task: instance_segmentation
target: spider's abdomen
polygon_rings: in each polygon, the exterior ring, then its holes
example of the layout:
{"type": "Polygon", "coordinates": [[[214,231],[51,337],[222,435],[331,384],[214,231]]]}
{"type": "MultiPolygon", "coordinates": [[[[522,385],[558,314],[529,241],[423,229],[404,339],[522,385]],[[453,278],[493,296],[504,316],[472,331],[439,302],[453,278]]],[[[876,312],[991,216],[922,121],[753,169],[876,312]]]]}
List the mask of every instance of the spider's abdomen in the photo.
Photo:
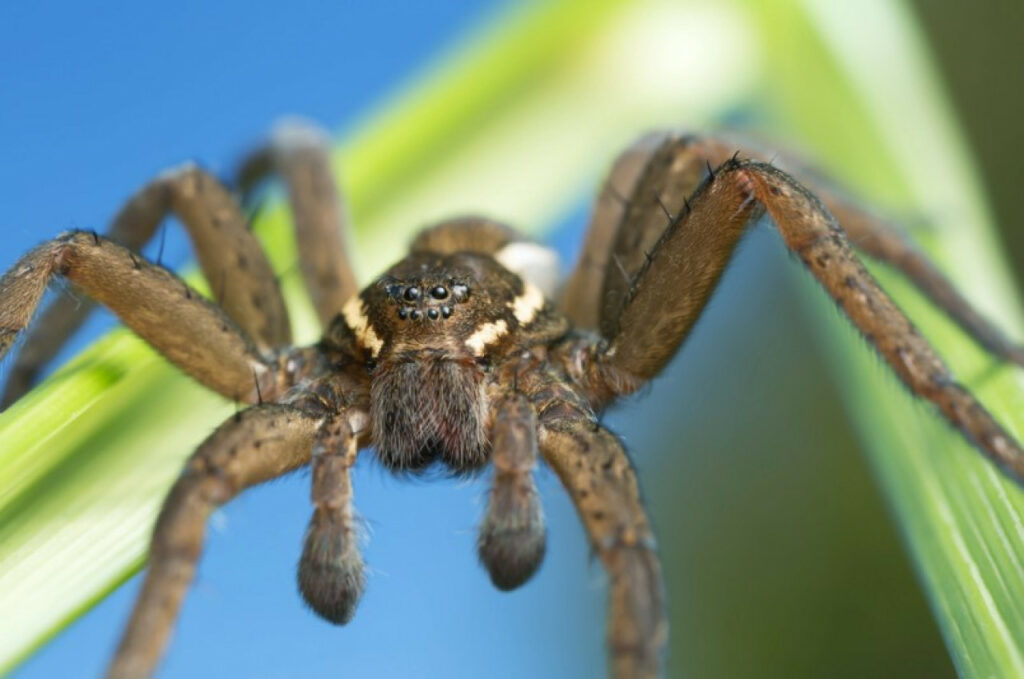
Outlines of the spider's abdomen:
{"type": "Polygon", "coordinates": [[[440,358],[424,360],[421,356],[415,360],[386,361],[377,367],[371,387],[371,414],[375,445],[380,459],[385,466],[396,471],[421,471],[435,463],[443,464],[454,472],[468,472],[479,468],[487,462],[489,455],[485,426],[487,410],[484,386],[484,374],[474,363],[440,358]]]}

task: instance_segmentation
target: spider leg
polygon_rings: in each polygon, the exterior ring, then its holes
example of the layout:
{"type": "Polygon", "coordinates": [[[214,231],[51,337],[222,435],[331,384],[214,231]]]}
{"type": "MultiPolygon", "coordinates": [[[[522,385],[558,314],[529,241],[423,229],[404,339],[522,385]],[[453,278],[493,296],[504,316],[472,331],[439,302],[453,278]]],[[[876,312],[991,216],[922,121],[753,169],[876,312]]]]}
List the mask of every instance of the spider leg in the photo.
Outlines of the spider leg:
{"type": "MultiPolygon", "coordinates": [[[[145,186],[130,199],[115,218],[107,236],[111,240],[137,252],[151,239],[166,216],[172,212],[181,219],[189,234],[204,274],[221,308],[263,350],[287,346],[291,339],[287,314],[276,279],[258,241],[248,230],[244,218],[233,198],[215,178],[193,164],[167,172],[145,186]]],[[[30,388],[41,367],[51,359],[94,308],[90,300],[77,300],[62,294],[42,315],[16,358],[2,401],[3,407],[13,402],[30,388]]]]}
{"type": "Polygon", "coordinates": [[[528,401],[522,395],[501,401],[494,406],[494,423],[491,430],[492,460],[495,472],[487,509],[481,527],[477,546],[480,559],[488,571],[494,585],[504,591],[515,589],[525,583],[536,571],[544,558],[546,537],[543,514],[532,473],[537,457],[537,431],[536,416],[528,401]]]}
{"type": "MultiPolygon", "coordinates": [[[[601,308],[601,293],[612,249],[622,224],[637,185],[653,156],[669,136],[669,132],[656,132],[641,138],[617,157],[598,194],[586,232],[585,240],[576,264],[563,289],[559,302],[560,309],[570,320],[576,328],[595,329],[599,327],[601,308]]],[[[681,193],[688,196],[698,184],[698,179],[681,193]]]]}
{"type": "MultiPolygon", "coordinates": [[[[786,154],[773,154],[770,162],[781,167],[805,186],[822,202],[838,223],[855,249],[898,270],[927,297],[944,312],[982,347],[1001,359],[1024,366],[1024,347],[1012,340],[989,320],[977,312],[952,283],[914,243],[889,220],[874,212],[839,188],[826,176],[803,160],[786,154]]],[[[715,167],[734,155],[737,145],[726,140],[703,138],[696,143],[715,167]]],[[[744,154],[756,160],[769,161],[768,153],[759,151],[747,154],[748,147],[744,145],[744,154]]]]}
{"type": "Polygon", "coordinates": [[[556,472],[575,505],[595,551],[610,578],[608,641],[612,677],[619,679],[641,679],[661,676],[662,652],[667,639],[668,626],[664,611],[664,600],[660,565],[632,466],[622,445],[612,434],[588,417],[563,414],[541,417],[539,438],[541,454],[548,465],[556,472]]]}
{"type": "Polygon", "coordinates": [[[584,353],[566,364],[584,366],[583,380],[597,403],[606,402],[616,394],[630,391],[659,372],[689,332],[709,298],[744,231],[767,210],[788,248],[799,257],[848,317],[913,393],[932,402],[965,437],[1017,480],[1024,480],[1024,451],[969,392],[955,381],[946,365],[855,256],[842,230],[817,198],[783,171],[759,161],[731,160],[720,166],[689,200],[690,207],[674,219],[616,301],[619,307],[601,318],[607,345],[592,349],[578,349],[584,353]]]}
{"type": "Polygon", "coordinates": [[[286,184],[293,216],[300,266],[306,287],[323,327],[327,327],[358,288],[345,245],[346,218],[343,202],[331,169],[329,138],[325,132],[310,124],[296,121],[288,121],[277,126],[268,147],[258,149],[243,161],[238,172],[238,184],[244,198],[251,195],[257,185],[273,173],[279,173],[286,184]]]}
{"type": "Polygon", "coordinates": [[[904,235],[884,219],[870,212],[824,182],[815,182],[810,189],[819,197],[839,223],[854,247],[876,260],[886,263],[900,271],[937,306],[942,309],[968,334],[981,346],[996,356],[1020,365],[1024,365],[1024,347],[1012,340],[989,320],[978,312],[959,292],[948,278],[904,235]]]}
{"type": "Polygon", "coordinates": [[[202,547],[206,522],[212,510],[250,486],[275,478],[306,464],[321,420],[289,406],[264,404],[242,412],[223,423],[193,454],[165,501],[154,528],[147,572],[128,624],[108,671],[109,679],[139,679],[150,676],[166,644],[187,588],[192,580],[202,547]]]}
{"type": "Polygon", "coordinates": [[[260,353],[247,337],[221,309],[203,298],[174,274],[147,261],[132,251],[105,238],[87,232],[70,232],[32,250],[16,263],[0,280],[0,359],[13,344],[17,336],[29,323],[52,276],[62,276],[90,297],[106,306],[137,334],[173,363],[202,384],[229,398],[253,402],[259,398],[255,380],[268,381],[262,393],[269,396],[275,390],[276,367],[260,353]]]}
{"type": "MultiPolygon", "coordinates": [[[[750,142],[661,132],[644,137],[618,157],[597,199],[581,255],[565,289],[560,306],[578,328],[607,330],[605,323],[617,313],[633,277],[673,218],[686,210],[689,198],[708,175],[708,170],[733,158],[740,147],[748,158],[769,162],[769,154],[750,142]]],[[[1024,347],[1010,340],[993,324],[977,312],[933,263],[889,222],[864,208],[805,163],[786,155],[771,155],[769,164],[781,165],[815,194],[840,225],[855,248],[901,272],[980,345],[1000,358],[1024,365],[1024,347]]]]}

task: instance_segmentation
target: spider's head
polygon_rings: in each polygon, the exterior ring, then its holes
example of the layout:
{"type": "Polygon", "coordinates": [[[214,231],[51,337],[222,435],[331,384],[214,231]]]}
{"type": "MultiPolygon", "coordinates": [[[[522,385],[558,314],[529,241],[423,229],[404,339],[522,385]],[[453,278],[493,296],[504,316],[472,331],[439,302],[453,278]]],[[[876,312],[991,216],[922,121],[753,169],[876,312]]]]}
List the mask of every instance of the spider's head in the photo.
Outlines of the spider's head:
{"type": "MultiPolygon", "coordinates": [[[[392,267],[360,295],[367,320],[367,331],[362,339],[372,353],[375,345],[380,347],[375,358],[380,362],[394,357],[413,356],[420,361],[429,357],[470,362],[493,357],[493,352],[504,346],[501,340],[509,340],[515,325],[512,305],[528,288],[519,277],[506,269],[489,256],[472,253],[441,254],[431,253],[413,253],[392,267]],[[378,335],[379,345],[370,337],[370,329],[378,335]]],[[[544,296],[538,292],[529,301],[535,311],[544,305],[544,296]]]]}
{"type": "Polygon", "coordinates": [[[420,470],[439,460],[455,471],[470,471],[483,465],[489,459],[485,425],[489,416],[486,387],[490,368],[525,347],[551,338],[554,334],[534,331],[539,328],[565,333],[565,320],[555,312],[538,287],[524,280],[488,254],[464,251],[449,253],[417,250],[396,264],[345,305],[338,330],[366,356],[371,366],[370,406],[374,440],[381,460],[393,469],[420,470]]]}

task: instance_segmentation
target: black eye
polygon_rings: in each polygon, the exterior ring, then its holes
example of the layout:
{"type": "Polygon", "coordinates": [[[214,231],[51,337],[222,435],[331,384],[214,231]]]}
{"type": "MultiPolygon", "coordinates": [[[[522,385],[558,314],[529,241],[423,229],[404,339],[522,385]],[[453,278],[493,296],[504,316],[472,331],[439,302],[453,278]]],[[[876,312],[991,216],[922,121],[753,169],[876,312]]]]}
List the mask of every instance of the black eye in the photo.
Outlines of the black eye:
{"type": "Polygon", "coordinates": [[[448,318],[451,316],[452,310],[449,306],[442,306],[440,310],[442,315],[444,318],[448,318]]]}
{"type": "Polygon", "coordinates": [[[422,318],[422,312],[418,309],[413,309],[410,314],[411,319],[417,321],[422,318]]]}
{"type": "Polygon", "coordinates": [[[415,301],[420,298],[421,292],[419,288],[415,286],[410,286],[405,290],[404,294],[404,298],[409,301],[415,301]]]}
{"type": "Polygon", "coordinates": [[[442,286],[434,286],[430,291],[431,296],[435,299],[440,300],[445,299],[448,295],[448,291],[446,287],[442,286]]]}
{"type": "Polygon", "coordinates": [[[403,320],[407,319],[409,311],[407,308],[403,307],[398,310],[398,317],[403,320]]]}
{"type": "Polygon", "coordinates": [[[432,320],[437,320],[439,316],[438,310],[434,308],[430,308],[427,312],[428,317],[432,320]]]}

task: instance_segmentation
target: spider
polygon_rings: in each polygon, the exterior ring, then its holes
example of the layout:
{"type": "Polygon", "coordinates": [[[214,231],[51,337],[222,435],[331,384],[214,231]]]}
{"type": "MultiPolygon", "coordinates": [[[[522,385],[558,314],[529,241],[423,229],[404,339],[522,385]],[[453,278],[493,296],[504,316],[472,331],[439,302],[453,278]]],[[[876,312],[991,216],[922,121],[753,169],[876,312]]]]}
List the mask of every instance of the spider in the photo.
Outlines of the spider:
{"type": "MultiPolygon", "coordinates": [[[[325,331],[315,346],[292,347],[289,321],[276,280],[234,197],[221,183],[194,165],[167,172],[143,187],[120,212],[106,236],[80,231],[67,233],[25,254],[0,281],[0,358],[27,327],[51,279],[60,275],[91,299],[104,305],[175,365],[210,390],[249,405],[215,430],[196,450],[167,496],[154,528],[145,580],[107,676],[119,679],[150,676],[159,661],[201,552],[206,521],[213,509],[249,487],[310,464],[313,511],[297,571],[300,592],[312,610],[335,625],[350,621],[367,581],[357,542],[350,471],[360,450],[373,446],[378,462],[396,473],[420,474],[434,467],[464,475],[494,466],[490,492],[477,543],[479,557],[496,588],[517,589],[537,571],[546,550],[545,524],[532,474],[539,459],[555,471],[575,505],[595,553],[609,575],[609,674],[619,679],[659,677],[668,630],[658,555],[630,459],[620,441],[597,418],[603,410],[661,373],[700,316],[745,230],[767,214],[784,240],[912,393],[935,404],[944,417],[1013,479],[1024,480],[1024,450],[954,378],[936,353],[859,262],[851,245],[898,268],[986,349],[999,358],[1024,365],[1024,351],[974,311],[929,261],[891,227],[797,162],[788,174],[755,150],[741,156],[730,141],[671,132],[648,134],[618,156],[599,194],[579,262],[559,292],[555,255],[503,224],[480,216],[446,220],[419,233],[406,256],[359,291],[343,245],[343,207],[328,165],[325,136],[309,126],[286,126],[243,164],[238,181],[244,195],[271,174],[280,174],[289,190],[304,281],[325,331]],[[174,274],[136,254],[172,211],[184,221],[207,279],[216,283],[215,303],[201,296],[174,274]]],[[[15,359],[3,403],[15,401],[90,309],[61,298],[48,310],[15,359]]]]}

